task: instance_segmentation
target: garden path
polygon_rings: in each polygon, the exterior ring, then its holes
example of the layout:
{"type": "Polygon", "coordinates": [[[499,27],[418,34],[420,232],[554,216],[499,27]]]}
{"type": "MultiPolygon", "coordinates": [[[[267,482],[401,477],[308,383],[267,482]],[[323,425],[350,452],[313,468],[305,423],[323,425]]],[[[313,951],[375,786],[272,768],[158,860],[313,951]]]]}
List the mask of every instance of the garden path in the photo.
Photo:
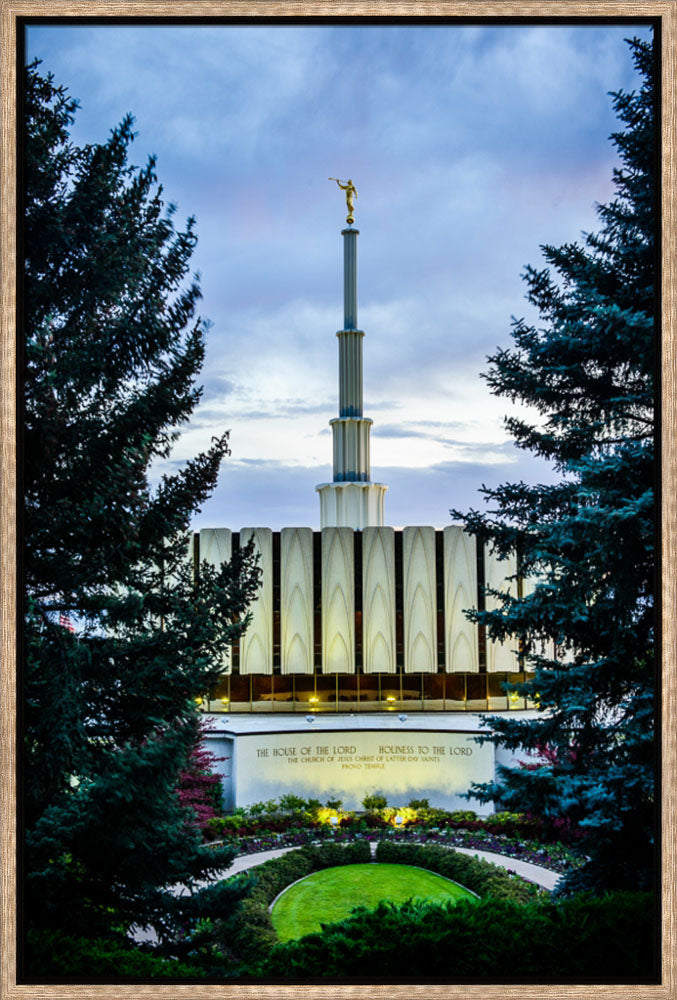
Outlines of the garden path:
{"type": "MultiPolygon", "coordinates": [[[[548,890],[552,890],[561,876],[557,873],[529,862],[491,852],[454,846],[455,850],[465,854],[472,855],[514,872],[548,890]]],[[[289,847],[236,857],[227,871],[228,876],[233,876],[297,848],[289,847]]],[[[376,849],[376,844],[372,842],[371,846],[373,855],[376,849]]]]}

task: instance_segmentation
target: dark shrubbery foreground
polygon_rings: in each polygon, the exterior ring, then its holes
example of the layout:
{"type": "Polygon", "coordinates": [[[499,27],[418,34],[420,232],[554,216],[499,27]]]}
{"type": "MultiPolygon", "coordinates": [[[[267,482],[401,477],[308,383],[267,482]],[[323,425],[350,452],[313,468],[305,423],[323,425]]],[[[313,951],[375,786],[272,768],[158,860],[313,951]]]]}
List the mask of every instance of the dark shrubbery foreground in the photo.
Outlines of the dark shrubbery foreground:
{"type": "Polygon", "coordinates": [[[252,976],[274,980],[348,979],[429,982],[578,982],[651,981],[653,977],[653,900],[649,893],[617,893],[598,898],[581,896],[555,903],[536,886],[488,862],[444,847],[380,842],[377,846],[377,861],[412,865],[436,872],[465,886],[482,898],[476,902],[464,900],[453,904],[381,904],[372,912],[361,908],[345,920],[293,942],[279,943],[267,907],[286,886],[320,868],[370,861],[369,845],[361,841],[344,847],[333,844],[303,848],[261,865],[255,870],[256,886],[240,906],[235,939],[230,942],[237,957],[247,965],[252,976]]]}
{"type": "Polygon", "coordinates": [[[275,980],[351,980],[389,982],[543,982],[655,982],[653,963],[653,904],[651,894],[620,892],[597,898],[582,896],[557,903],[539,901],[523,904],[490,896],[477,902],[462,900],[453,905],[407,903],[400,907],[383,902],[373,911],[359,910],[351,917],[292,943],[278,944],[257,971],[260,976],[275,980]]]}
{"type": "Polygon", "coordinates": [[[44,979],[50,982],[61,980],[98,980],[109,982],[124,979],[145,980],[206,978],[209,972],[197,966],[158,956],[142,950],[123,938],[94,938],[90,939],[48,930],[28,930],[24,960],[30,981],[44,979]]]}
{"type": "Polygon", "coordinates": [[[360,841],[349,845],[327,844],[305,847],[264,863],[241,877],[253,886],[230,922],[211,921],[201,932],[210,940],[221,939],[220,957],[201,948],[199,931],[185,942],[186,958],[180,961],[160,957],[120,938],[86,940],[56,931],[29,935],[26,955],[33,979],[72,979],[157,981],[163,979],[308,981],[312,980],[469,983],[504,982],[653,982],[653,902],[650,894],[619,892],[598,898],[583,895],[555,903],[535,886],[487,862],[437,846],[378,844],[378,861],[415,865],[441,874],[477,892],[479,901],[461,900],[454,904],[382,903],[372,912],[360,907],[347,919],[294,942],[279,943],[271,922],[268,906],[285,887],[319,869],[370,861],[370,844],[360,841]]]}

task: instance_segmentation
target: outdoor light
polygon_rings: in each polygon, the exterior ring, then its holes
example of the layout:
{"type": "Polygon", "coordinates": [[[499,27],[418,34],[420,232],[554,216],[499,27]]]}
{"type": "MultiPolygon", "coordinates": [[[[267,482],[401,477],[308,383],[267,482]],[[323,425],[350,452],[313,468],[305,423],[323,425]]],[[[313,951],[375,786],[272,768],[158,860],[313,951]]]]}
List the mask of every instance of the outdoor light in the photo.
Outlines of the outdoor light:
{"type": "Polygon", "coordinates": [[[395,822],[398,827],[402,826],[403,821],[403,817],[401,815],[397,815],[395,818],[395,822]]]}
{"type": "Polygon", "coordinates": [[[311,715],[307,715],[306,717],[306,721],[311,724],[314,723],[315,719],[315,717],[311,715]]]}
{"type": "Polygon", "coordinates": [[[386,701],[389,702],[394,702],[396,701],[396,697],[393,695],[389,695],[386,697],[386,701]]]}
{"type": "Polygon", "coordinates": [[[399,721],[404,722],[407,720],[407,715],[405,714],[399,714],[398,717],[399,721]]]}
{"type": "Polygon", "coordinates": [[[220,700],[222,704],[228,704],[230,700],[229,697],[222,697],[220,700]]]}
{"type": "Polygon", "coordinates": [[[316,696],[312,696],[309,698],[309,702],[311,703],[315,703],[319,702],[319,698],[316,696]]]}
{"type": "Polygon", "coordinates": [[[336,827],[337,826],[339,821],[337,816],[331,816],[329,819],[330,824],[334,827],[336,827]]]}

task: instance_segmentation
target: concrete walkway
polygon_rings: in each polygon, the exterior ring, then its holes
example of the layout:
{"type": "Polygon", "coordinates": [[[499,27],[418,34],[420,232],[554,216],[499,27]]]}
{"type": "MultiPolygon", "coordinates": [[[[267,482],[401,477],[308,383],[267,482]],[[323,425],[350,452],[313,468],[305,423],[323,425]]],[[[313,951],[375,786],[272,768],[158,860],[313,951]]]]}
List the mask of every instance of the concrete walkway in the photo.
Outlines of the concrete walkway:
{"type": "Polygon", "coordinates": [[[519,859],[481,850],[471,849],[455,846],[453,850],[485,860],[504,868],[513,871],[524,878],[548,890],[553,890],[562,875],[549,869],[519,859]]]}
{"type": "MultiPolygon", "coordinates": [[[[526,879],[540,886],[549,890],[553,889],[561,876],[557,873],[538,865],[515,858],[480,850],[459,847],[449,845],[455,850],[490,862],[505,869],[509,869],[526,879]]],[[[238,874],[297,848],[289,847],[242,856],[238,856],[224,874],[225,878],[238,874]]],[[[372,842],[371,847],[373,857],[376,850],[376,843],[372,842]]]]}

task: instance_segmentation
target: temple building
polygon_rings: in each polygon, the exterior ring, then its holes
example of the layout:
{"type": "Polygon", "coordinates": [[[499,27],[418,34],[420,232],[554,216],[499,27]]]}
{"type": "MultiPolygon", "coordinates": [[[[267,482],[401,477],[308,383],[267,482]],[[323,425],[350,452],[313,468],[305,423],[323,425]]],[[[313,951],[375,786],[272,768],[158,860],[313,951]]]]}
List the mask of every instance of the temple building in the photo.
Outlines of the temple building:
{"type": "Polygon", "coordinates": [[[321,530],[292,525],[278,532],[266,527],[206,528],[193,536],[193,559],[219,565],[253,536],[260,556],[262,579],[250,626],[224,662],[222,683],[203,700],[202,709],[211,719],[210,748],[225,758],[222,766],[227,806],[245,805],[292,791],[305,797],[342,799],[347,808],[359,807],[364,794],[382,790],[392,804],[405,805],[411,799],[425,797],[438,806],[491,811],[461,797],[471,782],[493,780],[496,761],[509,762],[508,754],[473,739],[482,729],[483,713],[531,711],[523,699],[505,693],[504,682],[524,679],[516,639],[493,643],[463,614],[466,609],[483,607],[483,585],[514,594],[528,582],[509,578],[517,574],[514,558],[501,561],[458,526],[411,525],[398,530],[385,524],[386,485],[370,481],[370,419],[363,414],[362,332],[357,324],[357,231],[349,199],[348,226],[343,231],[344,322],[337,334],[339,368],[338,415],[330,421],[333,437],[333,482],[318,485],[321,530]]]}

